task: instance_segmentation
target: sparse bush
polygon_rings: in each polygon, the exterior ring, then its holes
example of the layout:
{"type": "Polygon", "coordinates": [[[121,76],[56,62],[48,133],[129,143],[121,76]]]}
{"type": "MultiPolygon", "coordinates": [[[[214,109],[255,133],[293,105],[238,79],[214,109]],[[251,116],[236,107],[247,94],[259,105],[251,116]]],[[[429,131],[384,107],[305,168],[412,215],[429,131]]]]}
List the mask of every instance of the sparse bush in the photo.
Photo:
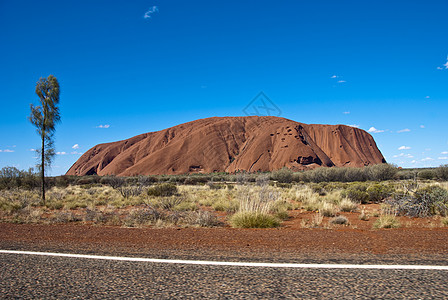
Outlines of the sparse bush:
{"type": "Polygon", "coordinates": [[[338,216],[333,218],[329,221],[331,224],[342,225],[347,225],[349,224],[349,220],[344,216],[340,215],[342,216],[338,216]]]}
{"type": "Polygon", "coordinates": [[[170,196],[168,197],[160,197],[157,201],[157,207],[159,207],[163,209],[170,210],[184,202],[185,199],[183,197],[177,196],[170,196]]]}
{"type": "Polygon", "coordinates": [[[141,186],[137,185],[133,185],[131,186],[122,186],[118,188],[118,190],[123,197],[126,198],[139,196],[142,192],[143,191],[141,186]]]}
{"type": "Polygon", "coordinates": [[[409,192],[398,194],[387,203],[396,209],[397,213],[413,217],[426,217],[432,215],[439,214],[442,216],[448,216],[448,191],[438,186],[430,186],[418,189],[414,192],[409,192]]]}
{"type": "Polygon", "coordinates": [[[162,197],[172,196],[176,194],[177,194],[178,190],[177,186],[173,184],[169,183],[162,183],[149,188],[147,192],[149,196],[162,197]]]}
{"type": "Polygon", "coordinates": [[[448,181],[448,164],[443,165],[439,166],[436,170],[437,177],[442,180],[448,181]]]}
{"type": "Polygon", "coordinates": [[[212,208],[216,211],[224,211],[232,213],[236,212],[239,208],[239,204],[238,201],[235,200],[219,199],[212,204],[212,208]]]}
{"type": "Polygon", "coordinates": [[[111,176],[105,176],[100,179],[100,183],[104,185],[108,185],[115,189],[117,189],[123,186],[125,182],[125,181],[123,177],[111,176]]]}
{"type": "Polygon", "coordinates": [[[215,215],[207,211],[198,211],[194,212],[190,212],[186,217],[186,220],[189,225],[194,225],[202,227],[214,227],[220,225],[220,223],[215,215]]]}
{"type": "Polygon", "coordinates": [[[444,226],[448,227],[448,217],[445,217],[441,219],[441,225],[444,226]]]}
{"type": "Polygon", "coordinates": [[[271,215],[265,213],[255,212],[238,212],[231,216],[229,221],[232,227],[237,228],[271,228],[280,226],[280,221],[275,217],[271,215]]]}
{"type": "Polygon", "coordinates": [[[133,227],[137,226],[146,225],[150,225],[155,223],[159,221],[163,221],[167,219],[167,215],[162,211],[161,211],[156,208],[149,206],[144,206],[146,207],[133,209],[125,219],[124,222],[125,226],[133,227]]]}
{"type": "Polygon", "coordinates": [[[431,180],[435,178],[436,178],[437,175],[435,171],[434,170],[426,169],[427,170],[423,170],[419,172],[418,173],[418,177],[421,179],[427,180],[431,180]]]}
{"type": "Polygon", "coordinates": [[[394,215],[386,214],[387,215],[382,215],[377,219],[373,225],[373,227],[378,229],[381,228],[397,228],[401,226],[399,221],[398,220],[394,215]]]}

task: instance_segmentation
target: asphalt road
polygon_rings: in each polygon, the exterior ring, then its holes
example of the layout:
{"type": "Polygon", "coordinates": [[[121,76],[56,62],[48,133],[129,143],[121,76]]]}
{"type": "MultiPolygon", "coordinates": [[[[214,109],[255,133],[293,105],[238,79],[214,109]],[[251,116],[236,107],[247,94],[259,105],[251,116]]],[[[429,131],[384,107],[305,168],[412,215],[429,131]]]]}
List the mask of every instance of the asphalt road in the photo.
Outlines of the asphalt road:
{"type": "Polygon", "coordinates": [[[426,270],[309,269],[188,265],[141,262],[111,261],[90,259],[9,254],[0,255],[0,296],[5,299],[87,299],[145,298],[150,299],[187,298],[238,299],[265,299],[269,298],[278,299],[300,298],[309,299],[448,299],[448,271],[426,270]]]}

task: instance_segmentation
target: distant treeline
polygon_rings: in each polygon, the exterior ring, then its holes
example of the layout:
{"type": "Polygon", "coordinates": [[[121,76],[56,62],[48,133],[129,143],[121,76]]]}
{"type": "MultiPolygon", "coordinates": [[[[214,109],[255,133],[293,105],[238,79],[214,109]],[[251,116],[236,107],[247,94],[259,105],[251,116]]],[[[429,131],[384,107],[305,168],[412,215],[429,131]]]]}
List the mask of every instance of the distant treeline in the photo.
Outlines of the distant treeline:
{"type": "MultiPolygon", "coordinates": [[[[105,176],[92,175],[90,176],[64,176],[48,177],[46,181],[47,189],[54,186],[65,187],[72,185],[110,185],[114,187],[126,185],[151,185],[157,182],[167,182],[192,185],[203,184],[210,182],[232,182],[237,183],[252,182],[256,182],[260,180],[271,180],[283,183],[304,183],[311,182],[315,183],[326,182],[352,182],[421,179],[428,180],[448,180],[448,165],[442,165],[438,168],[424,169],[402,169],[390,164],[380,164],[361,168],[342,167],[324,168],[324,167],[306,171],[294,172],[286,168],[271,172],[246,173],[248,172],[226,173],[194,174],[176,175],[133,176],[129,177],[105,176]]],[[[0,170],[0,189],[22,188],[27,189],[34,189],[40,186],[41,181],[39,173],[30,168],[28,171],[20,170],[14,167],[5,167],[0,170]]]]}

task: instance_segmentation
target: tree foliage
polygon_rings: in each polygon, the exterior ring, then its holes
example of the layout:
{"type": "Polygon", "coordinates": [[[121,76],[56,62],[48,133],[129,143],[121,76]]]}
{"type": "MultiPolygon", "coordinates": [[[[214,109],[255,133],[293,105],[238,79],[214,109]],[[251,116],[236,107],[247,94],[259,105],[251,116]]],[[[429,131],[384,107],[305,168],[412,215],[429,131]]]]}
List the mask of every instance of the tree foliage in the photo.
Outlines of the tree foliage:
{"type": "Polygon", "coordinates": [[[52,75],[50,75],[46,78],[40,78],[36,85],[35,92],[39,98],[40,105],[36,106],[32,104],[30,105],[31,113],[28,120],[36,127],[36,130],[41,139],[41,147],[37,151],[40,157],[40,163],[38,167],[41,174],[42,186],[42,199],[45,203],[45,173],[46,167],[50,167],[52,161],[55,155],[54,144],[54,134],[56,125],[60,120],[60,114],[58,106],[60,90],[58,80],[52,75]]]}

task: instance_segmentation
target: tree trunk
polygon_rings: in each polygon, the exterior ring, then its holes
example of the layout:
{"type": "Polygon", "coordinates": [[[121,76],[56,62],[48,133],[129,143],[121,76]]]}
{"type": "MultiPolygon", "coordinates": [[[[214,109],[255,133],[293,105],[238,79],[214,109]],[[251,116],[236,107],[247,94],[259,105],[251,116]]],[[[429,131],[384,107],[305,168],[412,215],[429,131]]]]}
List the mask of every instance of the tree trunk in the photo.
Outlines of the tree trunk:
{"type": "Polygon", "coordinates": [[[41,158],[41,171],[42,189],[42,198],[43,203],[44,207],[46,203],[45,194],[45,137],[43,134],[42,139],[41,158]]]}

